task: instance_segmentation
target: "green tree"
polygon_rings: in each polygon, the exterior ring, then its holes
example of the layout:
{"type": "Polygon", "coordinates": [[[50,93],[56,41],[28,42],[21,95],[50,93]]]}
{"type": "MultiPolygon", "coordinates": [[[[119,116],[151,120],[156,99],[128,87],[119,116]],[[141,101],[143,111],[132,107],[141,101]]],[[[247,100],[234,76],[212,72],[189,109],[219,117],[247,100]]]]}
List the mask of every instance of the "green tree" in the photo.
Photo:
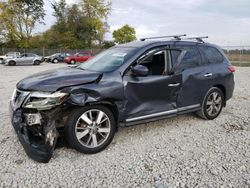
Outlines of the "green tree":
{"type": "Polygon", "coordinates": [[[112,32],[114,33],[112,33],[114,40],[115,38],[115,42],[119,44],[130,42],[136,40],[136,33],[134,28],[129,26],[130,25],[124,25],[124,26],[112,32]]]}
{"type": "Polygon", "coordinates": [[[108,30],[108,25],[106,21],[107,17],[111,10],[111,3],[104,0],[81,0],[81,6],[75,4],[71,5],[67,5],[64,0],[55,1],[51,4],[54,11],[53,15],[56,17],[56,23],[46,32],[45,37],[50,38],[52,42],[49,42],[48,46],[70,46],[76,48],[92,48],[96,41],[101,45],[104,39],[104,35],[108,30]],[[69,45],[69,41],[74,41],[75,44],[69,45]]]}
{"type": "Polygon", "coordinates": [[[29,47],[30,43],[30,38],[32,37],[32,33],[35,27],[35,25],[39,23],[39,24],[43,23],[43,21],[45,14],[43,7],[44,3],[43,0],[7,0],[9,1],[1,2],[0,5],[0,17],[2,29],[2,33],[7,42],[12,43],[17,46],[22,47],[29,47]]]}
{"type": "Polygon", "coordinates": [[[88,18],[88,26],[90,30],[88,31],[90,31],[88,39],[88,45],[91,47],[93,41],[98,41],[99,43],[99,45],[101,45],[104,39],[104,36],[107,31],[108,31],[109,27],[106,21],[107,21],[107,18],[111,11],[111,5],[112,5],[111,1],[101,0],[82,0],[82,7],[84,15],[88,18]]]}
{"type": "Polygon", "coordinates": [[[115,46],[115,45],[114,41],[104,41],[102,44],[102,48],[107,49],[113,46],[115,46]]]}

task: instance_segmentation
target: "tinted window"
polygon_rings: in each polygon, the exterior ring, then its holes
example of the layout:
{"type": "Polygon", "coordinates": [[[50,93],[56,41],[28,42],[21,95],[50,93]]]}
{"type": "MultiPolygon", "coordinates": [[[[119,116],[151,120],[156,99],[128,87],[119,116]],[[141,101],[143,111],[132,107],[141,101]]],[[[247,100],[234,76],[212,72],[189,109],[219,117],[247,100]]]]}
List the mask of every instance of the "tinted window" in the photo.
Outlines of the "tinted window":
{"type": "Polygon", "coordinates": [[[210,47],[199,47],[200,51],[202,52],[206,59],[206,63],[211,63],[211,64],[215,63],[219,63],[223,62],[224,59],[222,55],[216,48],[210,47]]]}
{"type": "Polygon", "coordinates": [[[87,54],[77,54],[80,56],[87,56],[87,54]]]}
{"type": "Polygon", "coordinates": [[[181,62],[180,67],[178,67],[178,69],[182,69],[182,70],[195,67],[199,66],[201,61],[201,57],[199,52],[197,48],[192,46],[184,46],[180,48],[186,51],[186,53],[183,58],[181,62]]]}

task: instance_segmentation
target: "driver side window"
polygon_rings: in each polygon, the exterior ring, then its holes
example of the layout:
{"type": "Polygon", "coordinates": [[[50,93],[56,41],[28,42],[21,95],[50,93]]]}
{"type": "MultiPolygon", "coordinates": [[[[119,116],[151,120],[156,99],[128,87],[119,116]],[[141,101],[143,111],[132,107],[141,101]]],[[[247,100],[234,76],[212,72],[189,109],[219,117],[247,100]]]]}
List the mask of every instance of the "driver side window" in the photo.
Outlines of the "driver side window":
{"type": "Polygon", "coordinates": [[[139,64],[144,66],[148,68],[149,72],[148,76],[149,75],[164,75],[166,72],[166,67],[165,63],[166,51],[164,50],[160,51],[158,51],[152,54],[147,57],[147,54],[139,63],[139,64]]]}

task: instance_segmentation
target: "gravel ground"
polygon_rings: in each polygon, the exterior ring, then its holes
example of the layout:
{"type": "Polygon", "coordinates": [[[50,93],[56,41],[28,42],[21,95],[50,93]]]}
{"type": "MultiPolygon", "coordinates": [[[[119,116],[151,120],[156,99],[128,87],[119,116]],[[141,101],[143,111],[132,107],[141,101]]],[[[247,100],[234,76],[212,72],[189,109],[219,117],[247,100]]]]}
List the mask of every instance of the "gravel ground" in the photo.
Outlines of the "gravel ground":
{"type": "Polygon", "coordinates": [[[61,64],[55,65],[43,64],[39,66],[25,66],[9,67],[0,65],[0,90],[2,98],[0,102],[0,123],[1,127],[0,136],[0,187],[106,187],[187,187],[250,187],[250,74],[250,68],[237,68],[236,77],[236,86],[234,97],[230,100],[220,116],[214,121],[205,121],[192,114],[183,115],[178,117],[132,127],[120,129],[110,146],[102,152],[94,155],[86,155],[69,148],[62,148],[55,150],[53,158],[48,164],[37,163],[27,157],[10,123],[8,112],[8,101],[17,82],[24,77],[39,71],[65,66],[61,64]]]}

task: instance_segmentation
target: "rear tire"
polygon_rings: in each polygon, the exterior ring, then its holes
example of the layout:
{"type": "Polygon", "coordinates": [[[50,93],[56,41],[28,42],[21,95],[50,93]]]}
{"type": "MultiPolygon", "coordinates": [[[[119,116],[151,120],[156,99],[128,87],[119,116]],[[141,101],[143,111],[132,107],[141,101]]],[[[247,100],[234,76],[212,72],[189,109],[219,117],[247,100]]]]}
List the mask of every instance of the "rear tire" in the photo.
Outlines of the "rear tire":
{"type": "Polygon", "coordinates": [[[201,110],[197,112],[197,115],[202,118],[208,120],[212,120],[219,116],[222,110],[225,98],[223,93],[220,89],[216,87],[212,87],[207,93],[205,97],[204,98],[202,105],[201,110]]]}
{"type": "Polygon", "coordinates": [[[7,64],[10,66],[15,66],[16,64],[16,62],[15,61],[11,61],[7,64]]]}
{"type": "Polygon", "coordinates": [[[70,64],[75,64],[76,62],[73,58],[71,61],[70,59],[70,64]]]}
{"type": "Polygon", "coordinates": [[[53,58],[52,63],[56,64],[59,63],[58,59],[54,59],[53,58]]]}
{"type": "Polygon", "coordinates": [[[35,60],[33,65],[40,65],[41,62],[37,60],[35,60]]]}
{"type": "Polygon", "coordinates": [[[103,150],[110,144],[113,139],[116,129],[116,122],[113,113],[109,109],[104,106],[98,105],[94,106],[86,106],[81,108],[77,108],[73,110],[70,114],[65,126],[65,132],[66,138],[70,146],[80,152],[87,154],[92,154],[97,153],[103,150]]]}

